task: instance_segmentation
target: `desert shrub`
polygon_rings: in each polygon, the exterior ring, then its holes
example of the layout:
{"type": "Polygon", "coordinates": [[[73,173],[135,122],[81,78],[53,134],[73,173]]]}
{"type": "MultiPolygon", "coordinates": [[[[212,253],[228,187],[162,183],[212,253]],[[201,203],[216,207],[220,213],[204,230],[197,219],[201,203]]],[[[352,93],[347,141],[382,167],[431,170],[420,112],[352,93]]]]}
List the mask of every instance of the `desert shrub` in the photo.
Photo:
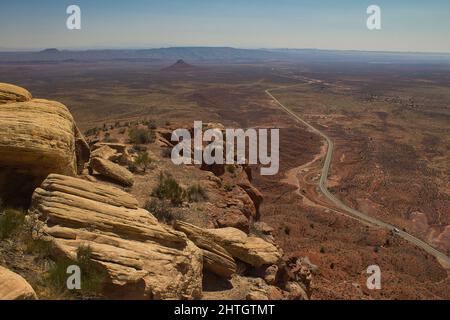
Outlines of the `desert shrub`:
{"type": "Polygon", "coordinates": [[[15,234],[23,226],[25,219],[25,215],[23,211],[12,209],[5,209],[0,215],[0,240],[3,240],[9,238],[15,234]]]}
{"type": "Polygon", "coordinates": [[[201,186],[202,185],[196,184],[191,186],[186,190],[186,194],[187,198],[190,202],[200,202],[208,200],[208,195],[206,189],[201,186]]]}
{"type": "Polygon", "coordinates": [[[152,195],[160,199],[165,199],[169,200],[173,205],[178,206],[182,204],[185,193],[183,189],[178,183],[170,174],[161,172],[159,178],[158,184],[153,191],[152,195]]]}
{"type": "Polygon", "coordinates": [[[157,127],[156,121],[154,120],[149,120],[147,123],[147,125],[148,129],[153,130],[155,130],[157,127]]]}
{"type": "Polygon", "coordinates": [[[101,130],[100,128],[96,127],[94,128],[92,128],[85,131],[85,136],[93,136],[98,134],[101,130]]]}
{"type": "Polygon", "coordinates": [[[53,243],[52,241],[48,241],[41,239],[32,239],[30,236],[29,241],[26,242],[26,247],[25,252],[32,254],[40,258],[47,258],[51,257],[53,248],[54,248],[53,243]]]}
{"type": "Polygon", "coordinates": [[[129,136],[130,143],[135,144],[147,144],[152,143],[154,142],[156,137],[154,131],[146,129],[139,128],[135,128],[131,130],[130,129],[129,136]]]}
{"type": "Polygon", "coordinates": [[[172,150],[171,148],[163,148],[161,151],[161,156],[164,158],[171,158],[172,150]]]}
{"type": "Polygon", "coordinates": [[[227,172],[233,175],[236,173],[236,167],[233,165],[228,164],[224,166],[226,167],[225,168],[226,172],[227,172]]]}
{"type": "Polygon", "coordinates": [[[132,173],[136,173],[138,172],[138,168],[134,162],[132,162],[128,163],[128,167],[127,165],[129,171],[132,173]]]}
{"type": "Polygon", "coordinates": [[[147,211],[153,214],[158,220],[158,221],[163,222],[169,224],[176,220],[184,220],[184,215],[181,211],[176,209],[171,206],[171,202],[168,200],[162,200],[155,198],[151,198],[147,203],[145,207],[147,211]]]}
{"type": "Polygon", "coordinates": [[[153,161],[149,156],[147,152],[139,152],[135,160],[134,161],[135,167],[141,170],[145,173],[147,169],[149,169],[151,166],[153,162],[153,161]]]}
{"type": "Polygon", "coordinates": [[[126,128],[120,128],[118,132],[120,133],[118,134],[122,134],[122,135],[126,133],[126,128]]]}

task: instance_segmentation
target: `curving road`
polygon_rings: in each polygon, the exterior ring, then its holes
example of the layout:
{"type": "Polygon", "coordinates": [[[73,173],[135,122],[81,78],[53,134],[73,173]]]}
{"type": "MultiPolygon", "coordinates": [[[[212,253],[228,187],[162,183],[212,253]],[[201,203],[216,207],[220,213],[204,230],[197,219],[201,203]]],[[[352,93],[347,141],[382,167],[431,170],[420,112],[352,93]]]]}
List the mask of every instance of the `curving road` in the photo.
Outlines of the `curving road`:
{"type": "Polygon", "coordinates": [[[419,247],[435,257],[445,269],[450,269],[450,258],[445,254],[441,252],[422,240],[388,223],[382,221],[350,207],[345,204],[330,192],[327,187],[328,177],[332,159],[334,146],[333,142],[327,135],[304,120],[291,110],[285,106],[276,98],[272,95],[271,91],[278,89],[284,89],[285,87],[281,88],[269,89],[264,92],[279,105],[281,109],[291,116],[295,120],[301,123],[307,127],[313,132],[325,139],[327,144],[327,152],[321,172],[319,187],[324,196],[336,206],[342,210],[348,215],[361,221],[373,225],[389,230],[393,232],[407,241],[419,247]]]}

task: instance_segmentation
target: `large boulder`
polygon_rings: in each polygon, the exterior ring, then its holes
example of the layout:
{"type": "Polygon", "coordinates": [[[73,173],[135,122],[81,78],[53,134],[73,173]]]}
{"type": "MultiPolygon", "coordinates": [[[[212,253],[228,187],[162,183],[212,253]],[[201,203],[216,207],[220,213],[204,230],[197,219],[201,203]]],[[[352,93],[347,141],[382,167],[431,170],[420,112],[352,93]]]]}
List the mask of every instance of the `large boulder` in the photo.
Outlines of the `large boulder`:
{"type": "Polygon", "coordinates": [[[10,84],[4,83],[0,83],[0,104],[2,104],[14,102],[23,102],[28,101],[32,99],[32,96],[30,92],[29,93],[26,89],[10,84]]]}
{"type": "Polygon", "coordinates": [[[106,145],[92,151],[91,156],[93,158],[97,157],[100,158],[108,160],[111,160],[115,155],[116,157],[117,152],[116,150],[106,145]]]}
{"type": "Polygon", "coordinates": [[[202,293],[202,252],[184,234],[159,223],[148,211],[138,208],[136,199],[115,187],[85,181],[76,178],[52,174],[43,183],[41,187],[35,190],[29,212],[33,215],[37,215],[44,224],[43,230],[54,243],[54,255],[75,260],[78,248],[82,246],[91,248],[91,261],[107,273],[105,296],[126,299],[193,299],[200,298],[202,293]]]}
{"type": "Polygon", "coordinates": [[[203,229],[188,223],[180,221],[176,221],[174,224],[174,228],[185,233],[189,239],[195,243],[203,252],[203,257],[204,269],[208,270],[217,275],[224,278],[229,278],[236,273],[236,264],[231,254],[218,244],[212,241],[210,236],[206,233],[204,233],[203,229]]]}
{"type": "Polygon", "coordinates": [[[132,173],[125,168],[109,160],[104,159],[99,157],[93,157],[90,161],[89,165],[91,170],[94,170],[101,175],[121,184],[125,186],[132,186],[134,183],[134,177],[132,173]]]}
{"type": "Polygon", "coordinates": [[[234,228],[228,227],[229,228],[213,229],[207,229],[203,232],[212,240],[224,248],[234,257],[254,267],[268,266],[278,264],[282,256],[282,254],[276,246],[258,237],[248,235],[242,231],[234,228]]]}
{"type": "MultiPolygon", "coordinates": [[[[83,136],[78,129],[69,111],[65,106],[58,102],[39,99],[34,99],[29,101],[0,104],[0,196],[7,201],[11,198],[20,199],[29,199],[33,191],[45,178],[49,173],[56,173],[73,176],[82,172],[84,165],[89,159],[90,150],[83,136]]],[[[24,94],[24,99],[28,99],[28,95],[24,94]]]]}
{"type": "Polygon", "coordinates": [[[37,298],[35,291],[33,289],[25,279],[19,275],[7,269],[0,266],[0,300],[36,300],[37,298]]]}

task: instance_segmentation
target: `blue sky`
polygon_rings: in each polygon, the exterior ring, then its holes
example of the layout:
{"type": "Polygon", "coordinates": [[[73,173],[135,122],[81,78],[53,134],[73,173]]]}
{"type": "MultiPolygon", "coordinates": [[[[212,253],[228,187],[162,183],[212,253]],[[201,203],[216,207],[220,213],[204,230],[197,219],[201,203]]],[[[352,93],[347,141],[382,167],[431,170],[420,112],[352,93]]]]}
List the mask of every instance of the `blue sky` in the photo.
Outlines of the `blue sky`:
{"type": "Polygon", "coordinates": [[[450,0],[247,0],[131,0],[127,1],[87,0],[48,0],[10,1],[0,0],[0,49],[38,49],[50,47],[65,48],[147,48],[173,46],[230,46],[244,48],[309,48],[441,52],[450,52],[450,0]],[[80,5],[82,13],[82,31],[69,31],[66,27],[66,7],[72,4],[80,5]],[[382,31],[369,31],[366,27],[366,8],[373,3],[382,8],[382,31]]]}

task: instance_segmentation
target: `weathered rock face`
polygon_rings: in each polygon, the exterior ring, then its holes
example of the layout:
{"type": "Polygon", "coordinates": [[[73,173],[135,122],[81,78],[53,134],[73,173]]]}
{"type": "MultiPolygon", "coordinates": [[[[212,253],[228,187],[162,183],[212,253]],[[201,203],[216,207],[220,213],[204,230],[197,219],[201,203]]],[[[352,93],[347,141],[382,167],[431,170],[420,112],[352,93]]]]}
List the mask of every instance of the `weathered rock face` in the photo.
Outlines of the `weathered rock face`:
{"type": "Polygon", "coordinates": [[[91,260],[108,274],[108,289],[104,294],[113,298],[134,299],[193,299],[202,297],[202,252],[182,233],[160,224],[148,211],[138,208],[136,199],[117,188],[89,182],[75,178],[51,174],[34,193],[30,213],[38,215],[41,221],[45,221],[44,231],[52,237],[57,255],[61,255],[74,260],[79,246],[89,246],[92,252],[91,260]]]}
{"type": "Polygon", "coordinates": [[[103,159],[110,160],[117,154],[117,151],[106,145],[92,151],[91,156],[93,158],[98,157],[103,159]]]}
{"type": "Polygon", "coordinates": [[[36,294],[33,289],[24,278],[17,274],[7,269],[0,266],[0,300],[36,300],[37,298],[36,294]]]}
{"type": "Polygon", "coordinates": [[[212,272],[221,277],[229,278],[236,273],[236,264],[232,256],[222,247],[215,242],[211,241],[211,237],[200,228],[182,221],[176,221],[174,224],[174,228],[186,234],[189,239],[195,243],[198,247],[202,249],[203,253],[204,268],[212,272]]]}
{"type": "Polygon", "coordinates": [[[93,157],[90,162],[89,165],[92,170],[94,170],[103,176],[111,179],[125,186],[132,186],[134,183],[134,177],[132,173],[125,168],[111,161],[98,157],[93,157]]]}
{"type": "Polygon", "coordinates": [[[15,102],[23,102],[28,101],[32,99],[32,95],[26,90],[20,87],[10,84],[4,83],[0,83],[0,104],[10,103],[15,102]]]}
{"type": "Polygon", "coordinates": [[[274,245],[260,238],[252,236],[248,236],[243,232],[237,229],[228,227],[229,228],[215,229],[206,229],[204,232],[212,238],[210,239],[224,248],[234,257],[254,267],[268,266],[276,264],[280,261],[282,254],[274,245]]]}
{"type": "Polygon", "coordinates": [[[76,126],[72,116],[66,107],[58,102],[38,99],[31,100],[31,95],[21,88],[6,89],[3,83],[0,87],[0,100],[3,92],[16,92],[17,97],[9,101],[25,101],[1,104],[0,107],[0,197],[7,200],[12,197],[29,199],[33,191],[45,178],[49,173],[58,173],[72,176],[81,173],[85,163],[89,158],[90,150],[83,136],[76,126]]]}
{"type": "Polygon", "coordinates": [[[120,165],[125,165],[129,164],[132,160],[132,158],[128,152],[125,145],[116,143],[96,143],[92,148],[93,150],[91,154],[92,158],[96,157],[111,161],[119,164],[120,165]]]}

